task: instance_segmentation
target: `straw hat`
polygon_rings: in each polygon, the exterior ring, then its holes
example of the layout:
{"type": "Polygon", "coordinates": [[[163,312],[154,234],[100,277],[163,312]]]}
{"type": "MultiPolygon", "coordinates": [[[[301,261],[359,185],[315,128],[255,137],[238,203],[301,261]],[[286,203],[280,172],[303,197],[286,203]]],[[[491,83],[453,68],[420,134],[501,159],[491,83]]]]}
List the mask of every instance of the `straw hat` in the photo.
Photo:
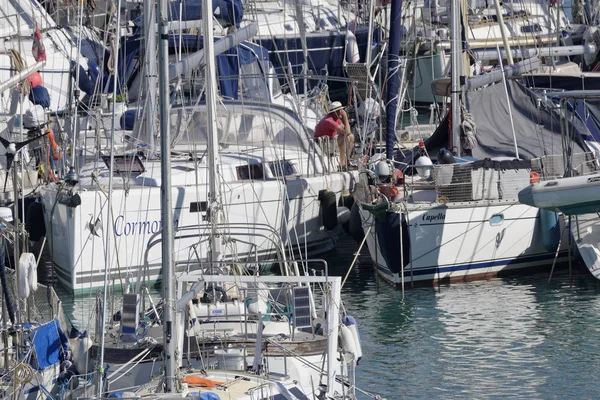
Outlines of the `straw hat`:
{"type": "Polygon", "coordinates": [[[331,113],[342,109],[345,107],[339,101],[335,101],[329,104],[329,113],[331,113]]]}

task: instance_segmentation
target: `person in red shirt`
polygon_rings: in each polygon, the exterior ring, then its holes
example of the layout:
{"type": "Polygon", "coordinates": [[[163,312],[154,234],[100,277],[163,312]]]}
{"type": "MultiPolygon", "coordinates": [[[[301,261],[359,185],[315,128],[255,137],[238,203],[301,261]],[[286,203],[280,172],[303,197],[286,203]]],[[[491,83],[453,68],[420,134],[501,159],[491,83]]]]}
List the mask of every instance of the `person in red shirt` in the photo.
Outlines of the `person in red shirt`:
{"type": "Polygon", "coordinates": [[[350,129],[348,118],[343,106],[340,102],[336,101],[329,104],[329,113],[321,119],[315,128],[315,139],[325,136],[332,138],[337,138],[340,156],[340,165],[343,167],[347,167],[347,159],[346,155],[348,147],[351,153],[354,146],[354,137],[350,129]]]}

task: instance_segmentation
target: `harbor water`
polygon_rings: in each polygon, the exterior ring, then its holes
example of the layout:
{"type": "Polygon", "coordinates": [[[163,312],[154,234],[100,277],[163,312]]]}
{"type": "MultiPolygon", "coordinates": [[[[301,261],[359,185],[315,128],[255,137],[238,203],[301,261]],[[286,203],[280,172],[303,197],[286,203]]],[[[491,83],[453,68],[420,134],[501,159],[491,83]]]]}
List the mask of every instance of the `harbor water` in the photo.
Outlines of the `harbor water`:
{"type": "MultiPolygon", "coordinates": [[[[405,295],[377,277],[367,254],[364,250],[343,288],[343,300],[348,312],[358,319],[364,356],[357,369],[357,386],[387,399],[478,399],[511,398],[530,399],[599,398],[600,389],[595,378],[600,374],[600,284],[583,266],[574,266],[570,279],[567,267],[556,271],[549,283],[549,269],[530,275],[426,288],[406,289],[405,295]]],[[[332,275],[345,275],[352,260],[352,253],[358,246],[350,239],[343,239],[336,250],[327,255],[332,275]]],[[[358,393],[358,399],[370,398],[358,393]]]]}
{"type": "MultiPolygon", "coordinates": [[[[407,286],[403,300],[401,292],[378,278],[364,248],[342,289],[344,305],[348,313],[358,320],[364,357],[357,368],[357,386],[370,394],[357,392],[357,399],[368,399],[375,395],[388,399],[486,399],[510,397],[524,399],[599,398],[600,390],[595,379],[600,373],[600,283],[581,266],[574,266],[571,278],[566,268],[559,269],[549,282],[549,268],[537,274],[459,284],[411,289],[407,286]]],[[[330,275],[345,276],[359,246],[350,238],[342,238],[335,249],[323,256],[328,262],[330,275]]],[[[81,330],[93,328],[94,294],[74,300],[65,296],[65,309],[73,323],[81,330]]],[[[108,304],[107,309],[117,311],[118,304],[108,304]]]]}

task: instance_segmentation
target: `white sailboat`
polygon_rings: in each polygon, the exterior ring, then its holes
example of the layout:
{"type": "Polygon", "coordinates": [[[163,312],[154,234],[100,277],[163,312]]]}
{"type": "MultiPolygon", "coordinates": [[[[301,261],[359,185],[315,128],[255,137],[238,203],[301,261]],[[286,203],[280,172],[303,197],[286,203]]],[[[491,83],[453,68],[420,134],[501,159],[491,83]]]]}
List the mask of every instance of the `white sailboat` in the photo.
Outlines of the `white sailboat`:
{"type": "MultiPolygon", "coordinates": [[[[223,192],[222,207],[230,233],[229,239],[221,244],[223,257],[263,259],[273,254],[273,244],[257,237],[254,232],[271,229],[283,238],[285,245],[294,252],[301,247],[306,254],[314,254],[331,249],[341,228],[336,226],[338,201],[353,187],[358,172],[340,172],[336,146],[328,143],[317,144],[296,113],[282,106],[238,100],[220,102],[213,117],[209,114],[207,104],[199,103],[170,109],[171,127],[174,133],[171,143],[173,208],[175,228],[196,225],[196,233],[175,234],[174,256],[177,262],[200,261],[206,259],[210,250],[207,241],[197,239],[210,233],[210,181],[218,174],[219,190],[223,192]],[[216,158],[206,157],[209,138],[206,127],[213,118],[218,130],[218,170],[212,169],[216,158]],[[252,224],[255,228],[251,234],[234,232],[236,224],[252,224]]],[[[58,278],[65,287],[77,293],[93,290],[102,284],[105,264],[102,243],[94,238],[110,231],[115,244],[108,257],[117,260],[109,272],[109,280],[117,286],[126,285],[142,266],[149,269],[148,279],[160,279],[160,249],[156,248],[146,255],[146,248],[162,225],[157,199],[162,179],[160,175],[161,161],[153,157],[155,149],[150,149],[145,143],[133,142],[132,150],[114,158],[114,172],[118,177],[112,189],[112,210],[107,209],[110,158],[105,156],[80,168],[77,181],[50,183],[40,189],[44,210],[45,228],[58,278]]]]}
{"type": "MultiPolygon", "coordinates": [[[[162,152],[161,208],[163,223],[160,239],[153,244],[161,249],[163,268],[163,305],[149,309],[153,314],[149,319],[139,320],[140,293],[124,295],[124,304],[120,322],[106,331],[103,323],[100,329],[101,342],[88,351],[100,364],[109,363],[116,369],[107,376],[106,385],[100,385],[101,394],[134,387],[131,397],[159,398],[184,396],[194,390],[189,385],[203,385],[198,394],[218,398],[220,393],[236,399],[277,397],[306,399],[311,397],[354,398],[353,369],[358,355],[356,327],[341,329],[340,293],[341,277],[328,277],[325,263],[323,276],[309,276],[307,268],[300,277],[298,265],[287,262],[282,251],[277,259],[283,266],[283,276],[260,276],[255,268],[220,261],[220,236],[230,235],[221,230],[217,220],[211,220],[210,257],[206,264],[191,263],[186,267],[194,273],[175,273],[172,218],[170,158],[168,153],[162,152]],[[239,270],[239,274],[212,275],[214,270],[226,270],[228,265],[239,270]],[[338,335],[342,331],[342,347],[338,347],[338,335]],[[157,344],[162,338],[162,348],[157,344]]],[[[212,65],[208,65],[206,75],[209,88],[207,95],[209,145],[208,157],[214,159],[213,168],[220,169],[217,153],[218,140],[215,121],[209,116],[215,112],[214,78],[212,65]]],[[[216,219],[221,203],[217,174],[213,174],[210,185],[210,216],[216,219]]],[[[169,120],[169,107],[166,98],[165,62],[160,69],[161,112],[164,123],[169,120]]],[[[169,148],[169,124],[161,124],[161,145],[169,148]]],[[[212,60],[211,35],[206,35],[208,58],[212,60]]],[[[164,54],[164,40],[160,50],[164,54]]],[[[210,26],[210,19],[204,22],[210,26]]]]}
{"type": "MultiPolygon", "coordinates": [[[[544,74],[563,75],[581,71],[580,66],[573,63],[563,63],[566,57],[584,55],[587,64],[591,67],[598,53],[593,36],[596,30],[592,27],[587,33],[583,27],[571,25],[560,4],[534,0],[521,2],[482,2],[474,1],[462,2],[464,6],[462,19],[468,28],[464,30],[465,39],[468,43],[472,66],[468,66],[474,76],[493,70],[500,57],[512,65],[512,59],[528,59],[534,56],[547,57],[553,61],[539,71],[544,74]],[[497,45],[501,51],[501,55],[496,51],[497,45]]],[[[406,95],[413,103],[443,103],[444,92],[431,92],[432,82],[449,74],[451,64],[450,17],[450,1],[441,1],[412,2],[406,5],[406,17],[403,21],[407,33],[405,46],[407,55],[404,64],[407,70],[406,95]]]]}
{"type": "MultiPolygon", "coordinates": [[[[554,257],[560,237],[560,221],[553,212],[542,212],[518,202],[518,192],[529,185],[535,157],[558,150],[559,115],[536,102],[532,93],[517,83],[508,81],[464,94],[459,78],[461,69],[459,8],[451,7],[454,39],[452,89],[452,121],[462,121],[467,114],[459,105],[463,103],[472,115],[468,124],[452,123],[452,138],[448,146],[449,126],[448,117],[423,147],[406,156],[405,161],[409,166],[374,160],[367,168],[367,175],[371,175],[370,183],[376,185],[363,195],[361,216],[369,250],[380,275],[398,287],[419,282],[440,283],[487,278],[506,273],[548,265],[554,257]],[[406,169],[405,182],[396,182],[394,171],[395,166],[406,169]],[[456,160],[445,148],[456,149],[456,160]],[[431,165],[436,155],[439,164],[431,165]],[[512,128],[505,121],[512,121],[512,128]],[[476,125],[476,132],[469,129],[476,125]]],[[[388,160],[394,158],[389,151],[388,160]]]]}
{"type": "Polygon", "coordinates": [[[576,129],[580,116],[572,117],[567,106],[570,101],[591,102],[600,98],[600,91],[591,90],[587,91],[568,91],[550,94],[551,98],[560,101],[563,118],[561,126],[563,127],[563,154],[544,158],[539,173],[540,181],[533,183],[519,192],[519,199],[521,203],[545,210],[559,212],[569,219],[568,226],[578,253],[590,272],[595,278],[600,279],[600,224],[598,216],[600,200],[598,185],[600,181],[600,172],[598,174],[597,153],[581,153],[576,151],[576,137],[573,133],[576,129]],[[560,160],[558,169],[555,160],[560,160]]]}

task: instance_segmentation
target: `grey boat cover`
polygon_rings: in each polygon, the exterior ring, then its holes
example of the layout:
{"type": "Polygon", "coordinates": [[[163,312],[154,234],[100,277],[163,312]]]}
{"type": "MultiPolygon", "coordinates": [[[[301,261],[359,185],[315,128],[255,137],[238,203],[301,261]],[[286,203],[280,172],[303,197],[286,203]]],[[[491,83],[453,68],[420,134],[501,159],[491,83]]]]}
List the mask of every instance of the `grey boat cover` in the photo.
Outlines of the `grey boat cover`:
{"type": "MultiPolygon", "coordinates": [[[[535,93],[517,81],[509,80],[507,84],[516,140],[519,151],[519,158],[526,160],[546,155],[563,153],[559,111],[540,103],[535,93]]],[[[476,124],[476,146],[470,151],[473,158],[481,160],[488,158],[503,157],[516,158],[512,127],[504,84],[500,82],[466,94],[464,104],[476,124]]],[[[425,146],[430,157],[435,160],[440,148],[447,148],[451,137],[450,124],[446,115],[445,120],[440,124],[432,136],[425,141],[425,146]]],[[[573,137],[573,153],[582,152],[587,148],[582,137],[589,135],[589,129],[577,118],[570,130],[573,137]]],[[[418,147],[407,153],[397,155],[397,160],[412,165],[419,154],[418,147]]],[[[463,156],[469,152],[462,151],[463,156]]]]}

